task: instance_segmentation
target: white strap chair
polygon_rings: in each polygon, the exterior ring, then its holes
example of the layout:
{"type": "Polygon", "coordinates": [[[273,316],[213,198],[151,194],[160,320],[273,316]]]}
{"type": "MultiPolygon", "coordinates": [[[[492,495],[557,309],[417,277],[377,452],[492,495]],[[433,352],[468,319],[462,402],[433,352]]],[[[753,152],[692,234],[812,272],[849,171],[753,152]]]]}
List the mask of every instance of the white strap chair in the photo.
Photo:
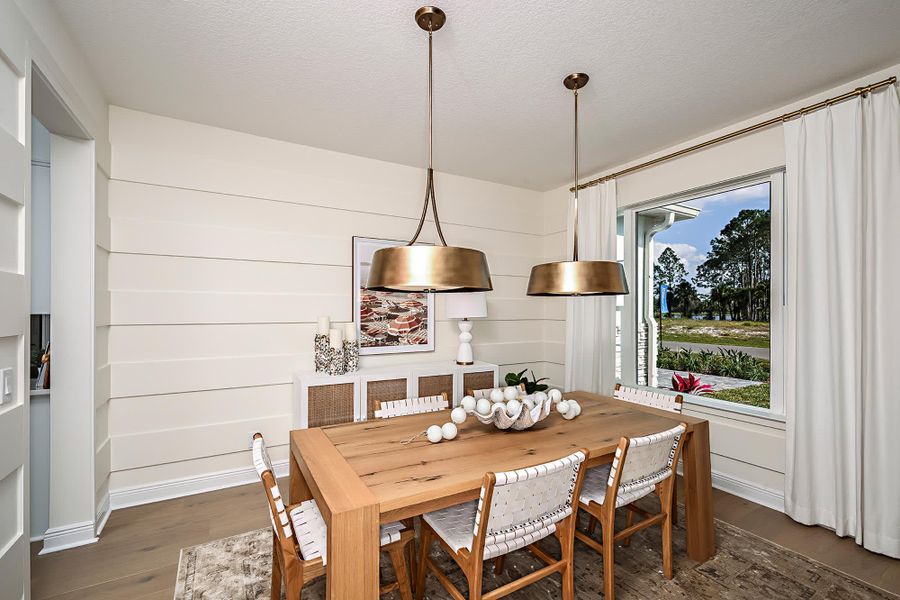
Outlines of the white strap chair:
{"type": "Polygon", "coordinates": [[[682,413],[684,397],[680,394],[674,395],[625,386],[617,383],[615,387],[614,397],[618,399],[643,405],[670,411],[678,413],[682,413]]]}
{"type": "MultiPolygon", "coordinates": [[[[273,546],[271,596],[272,600],[280,600],[283,581],[287,600],[299,600],[302,589],[308,582],[325,575],[325,567],[327,559],[327,526],[315,501],[311,500],[292,505],[286,505],[277,483],[262,435],[257,433],[253,436],[252,453],[254,466],[263,484],[268,503],[273,532],[273,546]]],[[[396,582],[381,586],[382,595],[398,589],[402,600],[412,600],[409,574],[404,556],[404,547],[414,539],[414,531],[405,527],[402,523],[396,522],[381,526],[381,549],[388,554],[395,570],[396,582]]]]}
{"type": "MultiPolygon", "coordinates": [[[[584,470],[581,466],[587,455],[587,450],[580,450],[559,460],[513,471],[485,474],[479,500],[424,514],[415,591],[417,600],[423,599],[427,567],[455,600],[463,600],[463,596],[429,556],[431,542],[436,538],[464,572],[468,582],[470,600],[482,599],[483,561],[503,556],[512,551],[526,547],[547,566],[483,595],[487,599],[500,598],[558,571],[562,575],[563,600],[574,600],[574,576],[573,567],[575,522],[577,510],[573,508],[581,488],[584,470]],[[561,560],[554,559],[535,543],[550,535],[556,535],[561,545],[561,560]]],[[[497,570],[502,570],[502,558],[495,563],[497,570]]]]}
{"type": "Polygon", "coordinates": [[[614,543],[623,539],[626,546],[634,533],[656,524],[662,524],[662,538],[663,568],[666,577],[672,579],[672,549],[671,545],[672,517],[672,495],[675,483],[674,472],[681,450],[686,424],[681,424],[669,430],[643,437],[620,439],[612,464],[588,470],[585,476],[578,506],[591,517],[588,534],[577,530],[575,536],[602,555],[604,567],[604,600],[614,600],[614,543]],[[653,493],[659,496],[661,509],[659,513],[651,513],[634,505],[636,501],[653,493]],[[617,534],[614,530],[615,510],[623,506],[628,510],[626,528],[617,534]],[[602,530],[602,545],[590,535],[598,519],[602,530]],[[638,523],[633,522],[635,513],[646,517],[638,523]]]}
{"type": "Polygon", "coordinates": [[[391,418],[399,416],[436,412],[448,409],[449,405],[448,394],[443,391],[440,395],[412,398],[390,401],[378,401],[375,405],[374,416],[377,418],[391,418]]]}

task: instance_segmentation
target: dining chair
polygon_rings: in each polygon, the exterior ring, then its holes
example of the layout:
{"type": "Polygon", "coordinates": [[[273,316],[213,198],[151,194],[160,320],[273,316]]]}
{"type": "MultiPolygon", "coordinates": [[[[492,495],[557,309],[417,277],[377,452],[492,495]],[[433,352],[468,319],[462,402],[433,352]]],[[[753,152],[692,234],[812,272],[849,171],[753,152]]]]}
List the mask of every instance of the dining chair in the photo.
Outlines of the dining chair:
{"type": "MultiPolygon", "coordinates": [[[[259,432],[253,435],[252,450],[253,463],[265,490],[273,532],[273,546],[271,592],[271,600],[280,600],[283,582],[287,600],[300,600],[302,588],[309,582],[326,574],[327,548],[327,526],[315,501],[309,500],[293,505],[286,505],[278,486],[263,437],[259,432]]],[[[404,557],[405,546],[414,539],[414,532],[398,521],[381,526],[380,533],[381,550],[387,553],[394,568],[396,581],[381,586],[380,593],[384,594],[397,590],[402,600],[412,600],[410,577],[404,557]]]]}
{"type": "MultiPolygon", "coordinates": [[[[614,392],[614,398],[642,405],[678,413],[682,413],[684,397],[680,394],[674,395],[626,386],[617,383],[614,392]]],[[[673,524],[677,524],[678,514],[676,509],[678,501],[677,484],[674,485],[672,494],[673,524]]],[[[588,529],[592,533],[597,522],[592,519],[588,529]]]]}
{"type": "Polygon", "coordinates": [[[561,459],[513,471],[495,473],[489,472],[484,475],[479,499],[424,514],[415,591],[417,600],[423,599],[426,569],[431,571],[440,583],[455,600],[463,600],[464,596],[429,556],[430,544],[436,539],[462,570],[468,582],[470,600],[493,600],[507,595],[554,573],[561,573],[564,600],[574,600],[574,535],[577,512],[573,505],[579,496],[584,471],[581,467],[589,452],[582,449],[561,459]],[[547,565],[483,595],[482,584],[484,560],[495,559],[495,570],[502,571],[502,556],[524,547],[547,565]],[[535,544],[551,534],[557,537],[561,547],[561,557],[558,561],[535,544]]]}
{"type": "Polygon", "coordinates": [[[412,398],[390,401],[375,401],[374,416],[377,418],[391,418],[399,416],[418,414],[441,411],[449,408],[449,400],[447,392],[443,392],[439,395],[412,398]]]}
{"type": "MultiPolygon", "coordinates": [[[[472,396],[477,399],[484,398],[488,398],[490,394],[495,388],[485,388],[481,389],[470,389],[466,390],[466,395],[472,396]]],[[[517,386],[523,394],[526,390],[526,389],[524,384],[520,384],[517,386]]]]}
{"type": "Polygon", "coordinates": [[[614,544],[622,539],[627,546],[632,534],[659,523],[662,529],[663,572],[667,579],[673,578],[671,532],[672,528],[672,492],[675,484],[674,469],[680,455],[686,425],[682,423],[672,429],[642,437],[620,439],[612,464],[587,470],[579,499],[579,508],[601,523],[602,543],[598,542],[588,533],[576,531],[575,536],[603,556],[604,600],[614,600],[614,544]],[[652,513],[633,504],[638,500],[651,494],[657,494],[660,502],[660,513],[652,513]],[[625,530],[615,533],[615,509],[623,507],[628,510],[625,530]],[[640,514],[644,519],[634,524],[634,514],[640,514]]]}

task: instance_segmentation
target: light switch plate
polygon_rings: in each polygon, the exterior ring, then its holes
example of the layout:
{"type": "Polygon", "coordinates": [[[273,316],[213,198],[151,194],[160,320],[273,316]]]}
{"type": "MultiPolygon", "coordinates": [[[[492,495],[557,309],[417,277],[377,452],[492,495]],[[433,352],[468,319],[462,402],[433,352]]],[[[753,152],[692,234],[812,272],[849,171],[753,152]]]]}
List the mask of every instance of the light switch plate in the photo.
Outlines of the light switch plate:
{"type": "Polygon", "coordinates": [[[4,404],[13,400],[13,390],[14,386],[13,377],[13,368],[0,369],[0,404],[4,404]]]}

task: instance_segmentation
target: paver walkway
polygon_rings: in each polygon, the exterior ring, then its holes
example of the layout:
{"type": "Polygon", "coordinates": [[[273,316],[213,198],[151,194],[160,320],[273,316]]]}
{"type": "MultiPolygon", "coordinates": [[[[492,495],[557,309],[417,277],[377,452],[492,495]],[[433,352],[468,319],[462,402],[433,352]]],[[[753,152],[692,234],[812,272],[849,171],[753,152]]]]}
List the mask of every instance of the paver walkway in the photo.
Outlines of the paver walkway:
{"type": "MultiPolygon", "coordinates": [[[[694,374],[700,377],[701,383],[713,385],[714,390],[732,389],[756,385],[760,385],[762,382],[719,376],[700,374],[694,374]]],[[[667,369],[657,368],[657,380],[660,388],[670,388],[672,377],[675,371],[667,369]]],[[[688,374],[679,370],[679,374],[684,377],[688,374]]]]}

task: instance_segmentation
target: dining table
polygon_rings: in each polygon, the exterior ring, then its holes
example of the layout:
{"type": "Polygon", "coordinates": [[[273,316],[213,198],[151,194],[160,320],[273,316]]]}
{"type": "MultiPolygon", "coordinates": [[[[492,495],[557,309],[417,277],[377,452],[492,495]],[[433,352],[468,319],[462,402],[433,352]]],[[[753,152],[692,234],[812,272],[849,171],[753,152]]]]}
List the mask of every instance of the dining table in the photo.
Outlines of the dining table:
{"type": "Polygon", "coordinates": [[[566,419],[554,409],[548,417],[524,431],[502,430],[471,417],[458,426],[457,438],[432,444],[422,434],[428,426],[449,421],[449,412],[420,414],[290,431],[290,503],[315,499],[327,524],[326,597],[331,600],[376,600],[379,596],[379,525],[411,517],[478,498],[484,474],[517,469],[557,459],[583,447],[588,450],[587,468],[611,462],[620,439],[651,434],[685,423],[686,429],[682,455],[687,555],[700,563],[715,555],[709,428],[707,420],[581,391],[564,393],[566,399],[576,399],[583,410],[575,419],[566,419]]]}

